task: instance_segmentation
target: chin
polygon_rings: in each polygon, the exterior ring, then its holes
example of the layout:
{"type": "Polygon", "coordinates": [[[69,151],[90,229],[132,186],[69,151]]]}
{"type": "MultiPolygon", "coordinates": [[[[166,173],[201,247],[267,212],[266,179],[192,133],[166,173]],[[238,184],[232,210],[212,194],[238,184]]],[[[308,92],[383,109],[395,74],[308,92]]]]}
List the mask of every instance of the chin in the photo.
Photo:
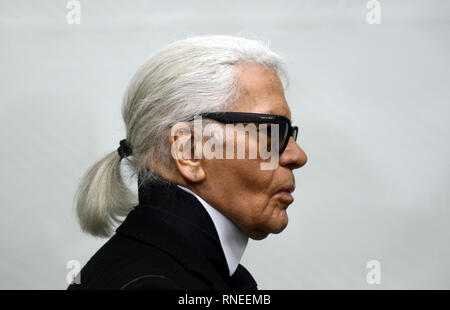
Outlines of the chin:
{"type": "Polygon", "coordinates": [[[260,240],[264,239],[270,234],[277,234],[281,232],[287,227],[288,223],[288,217],[286,213],[284,213],[284,216],[280,215],[280,216],[277,220],[270,223],[263,228],[256,230],[248,234],[251,239],[256,240],[260,240]]]}
{"type": "Polygon", "coordinates": [[[281,232],[287,227],[288,223],[288,217],[286,213],[287,212],[282,212],[274,223],[273,222],[272,228],[270,232],[274,234],[277,234],[281,232]]]}
{"type": "Polygon", "coordinates": [[[259,232],[254,232],[250,234],[249,235],[250,238],[254,240],[261,240],[265,239],[268,235],[269,233],[261,231],[257,231],[259,232]]]}

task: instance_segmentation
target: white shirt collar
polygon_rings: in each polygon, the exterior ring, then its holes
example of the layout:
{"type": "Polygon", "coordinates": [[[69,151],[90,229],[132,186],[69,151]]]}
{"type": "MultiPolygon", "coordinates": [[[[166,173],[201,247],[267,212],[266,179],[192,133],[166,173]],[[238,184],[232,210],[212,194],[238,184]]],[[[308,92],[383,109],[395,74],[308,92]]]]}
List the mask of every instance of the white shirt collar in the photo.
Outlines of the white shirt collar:
{"type": "Polygon", "coordinates": [[[230,277],[235,272],[239,264],[248,242],[248,236],[243,233],[238,227],[220,212],[213,207],[192,191],[182,186],[176,185],[185,191],[195,196],[199,200],[210,216],[214,224],[218,234],[222,248],[223,249],[228,266],[230,277]]]}

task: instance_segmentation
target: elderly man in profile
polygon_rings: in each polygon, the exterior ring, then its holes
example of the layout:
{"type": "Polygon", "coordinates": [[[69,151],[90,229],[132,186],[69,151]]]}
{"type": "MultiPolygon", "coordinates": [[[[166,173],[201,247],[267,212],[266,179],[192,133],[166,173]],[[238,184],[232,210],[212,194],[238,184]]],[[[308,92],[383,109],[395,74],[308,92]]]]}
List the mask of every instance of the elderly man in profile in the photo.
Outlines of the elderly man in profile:
{"type": "Polygon", "coordinates": [[[282,232],[288,223],[287,207],[293,202],[292,193],[295,187],[293,170],[302,167],[307,161],[306,154],[296,142],[298,128],[291,124],[291,111],[285,99],[282,79],[286,77],[280,56],[258,41],[232,36],[200,36],[174,42],[158,51],[140,68],[131,81],[125,96],[122,111],[127,134],[117,151],[112,151],[89,168],[81,181],[76,198],[78,217],[83,230],[95,236],[112,236],[87,263],[69,289],[219,289],[248,290],[257,289],[257,285],[251,274],[239,263],[249,239],[262,240],[269,234],[282,232]],[[120,174],[121,159],[126,159],[138,180],[138,197],[127,187],[120,174]],[[114,233],[113,226],[122,216],[127,216],[114,233]],[[244,156],[235,155],[240,149],[244,156]],[[205,130],[209,124],[213,130],[205,130]]]}

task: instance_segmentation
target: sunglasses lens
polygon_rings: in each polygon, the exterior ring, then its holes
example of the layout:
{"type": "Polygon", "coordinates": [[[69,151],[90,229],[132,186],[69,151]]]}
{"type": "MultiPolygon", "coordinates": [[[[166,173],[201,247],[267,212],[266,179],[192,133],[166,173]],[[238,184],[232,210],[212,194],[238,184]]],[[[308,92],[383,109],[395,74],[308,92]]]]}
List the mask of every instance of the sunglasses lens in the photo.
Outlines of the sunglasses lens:
{"type": "Polygon", "coordinates": [[[284,122],[280,124],[279,129],[279,147],[280,151],[284,148],[287,143],[289,138],[288,135],[289,127],[287,122],[284,122]]]}
{"type": "Polygon", "coordinates": [[[271,151],[272,135],[272,124],[268,123],[258,124],[259,139],[260,137],[260,140],[263,134],[267,142],[267,151],[269,152],[271,151]]]}
{"type": "Polygon", "coordinates": [[[298,128],[299,127],[295,126],[293,128],[293,137],[296,142],[297,140],[298,132],[298,128]]]}

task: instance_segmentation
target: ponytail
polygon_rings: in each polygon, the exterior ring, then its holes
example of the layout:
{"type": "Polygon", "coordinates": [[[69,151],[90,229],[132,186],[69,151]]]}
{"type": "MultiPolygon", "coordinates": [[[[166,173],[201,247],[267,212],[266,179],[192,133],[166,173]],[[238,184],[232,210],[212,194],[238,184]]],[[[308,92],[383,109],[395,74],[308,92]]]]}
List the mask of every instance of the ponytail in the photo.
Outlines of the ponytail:
{"type": "Polygon", "coordinates": [[[113,234],[113,227],[115,223],[121,223],[120,216],[126,216],[138,202],[138,198],[136,194],[127,187],[122,178],[120,171],[121,158],[116,150],[108,154],[90,167],[82,178],[75,196],[76,209],[78,217],[82,230],[95,236],[107,237],[113,234]]]}

